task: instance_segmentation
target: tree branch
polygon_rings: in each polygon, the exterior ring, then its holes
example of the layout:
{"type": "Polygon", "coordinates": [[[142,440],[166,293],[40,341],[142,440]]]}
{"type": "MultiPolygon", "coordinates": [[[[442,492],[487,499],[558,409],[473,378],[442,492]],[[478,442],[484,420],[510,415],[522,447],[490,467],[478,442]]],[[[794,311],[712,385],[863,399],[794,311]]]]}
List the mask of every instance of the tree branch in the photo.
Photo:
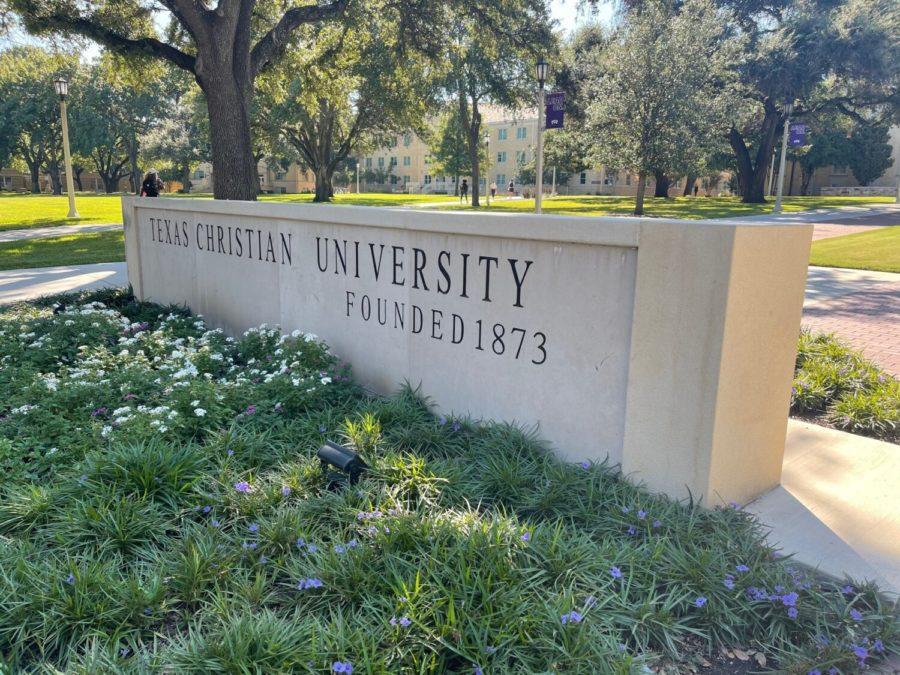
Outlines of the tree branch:
{"type": "Polygon", "coordinates": [[[139,38],[130,38],[83,17],[57,13],[41,17],[41,26],[54,30],[73,32],[89,38],[105,46],[113,52],[135,55],[154,56],[166,59],[178,67],[190,72],[195,73],[195,57],[157,39],[149,37],[139,38]]]}
{"type": "Polygon", "coordinates": [[[335,0],[330,5],[307,5],[293,8],[287,11],[273,28],[262,37],[253,48],[251,52],[251,77],[253,77],[268,65],[283,51],[292,32],[302,25],[335,18],[344,13],[349,0],[335,0]]]}

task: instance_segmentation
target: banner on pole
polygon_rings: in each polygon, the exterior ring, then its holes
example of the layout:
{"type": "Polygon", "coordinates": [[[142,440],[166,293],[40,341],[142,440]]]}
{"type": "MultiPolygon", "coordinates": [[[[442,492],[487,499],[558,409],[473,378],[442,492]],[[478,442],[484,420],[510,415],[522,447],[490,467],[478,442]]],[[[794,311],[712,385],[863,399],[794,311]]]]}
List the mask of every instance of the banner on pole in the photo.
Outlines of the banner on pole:
{"type": "Polygon", "coordinates": [[[806,136],[807,128],[805,124],[801,123],[791,123],[789,126],[789,134],[788,145],[791,147],[799,147],[806,144],[806,136]]]}
{"type": "Polygon", "coordinates": [[[547,95],[545,103],[545,129],[562,128],[564,125],[564,92],[553,92],[547,95]]]}

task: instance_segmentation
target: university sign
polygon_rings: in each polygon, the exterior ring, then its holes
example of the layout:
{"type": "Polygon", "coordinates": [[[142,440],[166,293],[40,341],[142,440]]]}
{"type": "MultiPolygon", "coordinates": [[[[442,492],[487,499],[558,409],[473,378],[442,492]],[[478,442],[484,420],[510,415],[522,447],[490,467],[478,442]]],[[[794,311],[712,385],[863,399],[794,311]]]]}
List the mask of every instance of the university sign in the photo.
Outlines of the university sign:
{"type": "Polygon", "coordinates": [[[139,298],[165,303],[183,303],[232,334],[263,322],[318,334],[352,367],[358,381],[378,392],[389,393],[405,381],[421,388],[439,410],[533,426],[562,457],[574,461],[607,459],[672,496],[707,495],[708,500],[744,499],[778,483],[810,232],[808,225],[720,225],[676,221],[450,213],[352,207],[124,198],[129,279],[139,298]]]}

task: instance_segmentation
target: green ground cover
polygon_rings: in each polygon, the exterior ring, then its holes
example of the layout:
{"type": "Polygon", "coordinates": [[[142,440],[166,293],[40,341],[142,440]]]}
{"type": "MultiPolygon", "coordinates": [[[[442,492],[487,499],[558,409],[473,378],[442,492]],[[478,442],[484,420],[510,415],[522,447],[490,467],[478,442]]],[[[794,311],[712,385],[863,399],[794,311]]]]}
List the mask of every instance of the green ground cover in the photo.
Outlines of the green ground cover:
{"type": "Polygon", "coordinates": [[[52,310],[51,301],[17,305],[0,314],[0,592],[0,672],[144,673],[148,672],[313,673],[386,673],[633,673],[666,661],[684,673],[724,645],[758,649],[766,666],[789,673],[854,672],[900,648],[898,614],[868,582],[828,581],[811,576],[765,545],[761,527],[738,506],[712,509],[656,497],[624,479],[614,466],[561,463],[533,437],[508,426],[438,417],[408,388],[389,398],[368,397],[316,336],[260,328],[233,341],[180,310],[138,303],[122,291],[104,291],[52,310]],[[314,452],[326,437],[356,448],[372,469],[354,486],[331,492],[314,452]]]}
{"type": "Polygon", "coordinates": [[[900,225],[875,230],[820,240],[812,243],[810,264],[814,265],[900,273],[900,225]]]}
{"type": "MultiPolygon", "coordinates": [[[[708,219],[758,215],[772,212],[773,202],[762,204],[744,204],[736,197],[677,197],[668,199],[647,197],[644,204],[645,216],[691,219],[708,219]]],[[[622,196],[560,196],[543,200],[542,211],[549,214],[592,216],[617,215],[632,215],[634,208],[634,198],[622,196]]],[[[886,203],[893,203],[893,197],[852,197],[829,196],[825,197],[785,197],[783,203],[783,212],[796,212],[815,209],[827,209],[845,206],[886,203]]],[[[481,209],[508,212],[534,212],[534,200],[500,200],[493,202],[489,208],[482,205],[481,209]]],[[[460,208],[458,200],[455,205],[440,208],[460,208]]],[[[471,208],[466,204],[461,208],[471,208]]]]}
{"type": "Polygon", "coordinates": [[[867,435],[894,442],[900,442],[900,381],[885,372],[831,335],[804,332],[800,336],[791,403],[792,413],[813,418],[849,432],[867,435]]]}
{"type": "MultiPolygon", "coordinates": [[[[64,217],[68,211],[68,202],[66,196],[36,195],[20,195],[9,193],[0,193],[0,231],[14,229],[85,223],[122,223],[121,195],[98,195],[91,193],[77,194],[76,203],[80,218],[69,220],[64,217]]],[[[363,194],[337,194],[334,203],[348,205],[389,206],[403,206],[418,203],[448,201],[454,201],[454,196],[440,195],[362,193],[363,194]]],[[[286,195],[260,195],[260,201],[305,203],[312,201],[312,194],[290,194],[286,195]]],[[[211,195],[197,194],[193,195],[169,195],[175,197],[209,199],[211,195]]]]}
{"type": "Polygon", "coordinates": [[[49,238],[24,239],[0,244],[0,270],[49,267],[54,266],[123,261],[125,257],[124,234],[121,230],[90,233],[81,233],[49,238]]]}

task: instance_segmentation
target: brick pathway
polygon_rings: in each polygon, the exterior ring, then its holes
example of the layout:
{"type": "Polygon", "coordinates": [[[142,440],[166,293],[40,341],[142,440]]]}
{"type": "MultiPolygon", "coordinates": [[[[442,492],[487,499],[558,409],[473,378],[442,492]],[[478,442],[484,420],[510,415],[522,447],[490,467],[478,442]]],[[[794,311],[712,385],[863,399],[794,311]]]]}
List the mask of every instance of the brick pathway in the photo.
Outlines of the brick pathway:
{"type": "Polygon", "coordinates": [[[810,266],[803,315],[803,325],[820,332],[832,332],[852,346],[861,350],[864,354],[893,375],[900,377],[900,274],[810,266]]]}

